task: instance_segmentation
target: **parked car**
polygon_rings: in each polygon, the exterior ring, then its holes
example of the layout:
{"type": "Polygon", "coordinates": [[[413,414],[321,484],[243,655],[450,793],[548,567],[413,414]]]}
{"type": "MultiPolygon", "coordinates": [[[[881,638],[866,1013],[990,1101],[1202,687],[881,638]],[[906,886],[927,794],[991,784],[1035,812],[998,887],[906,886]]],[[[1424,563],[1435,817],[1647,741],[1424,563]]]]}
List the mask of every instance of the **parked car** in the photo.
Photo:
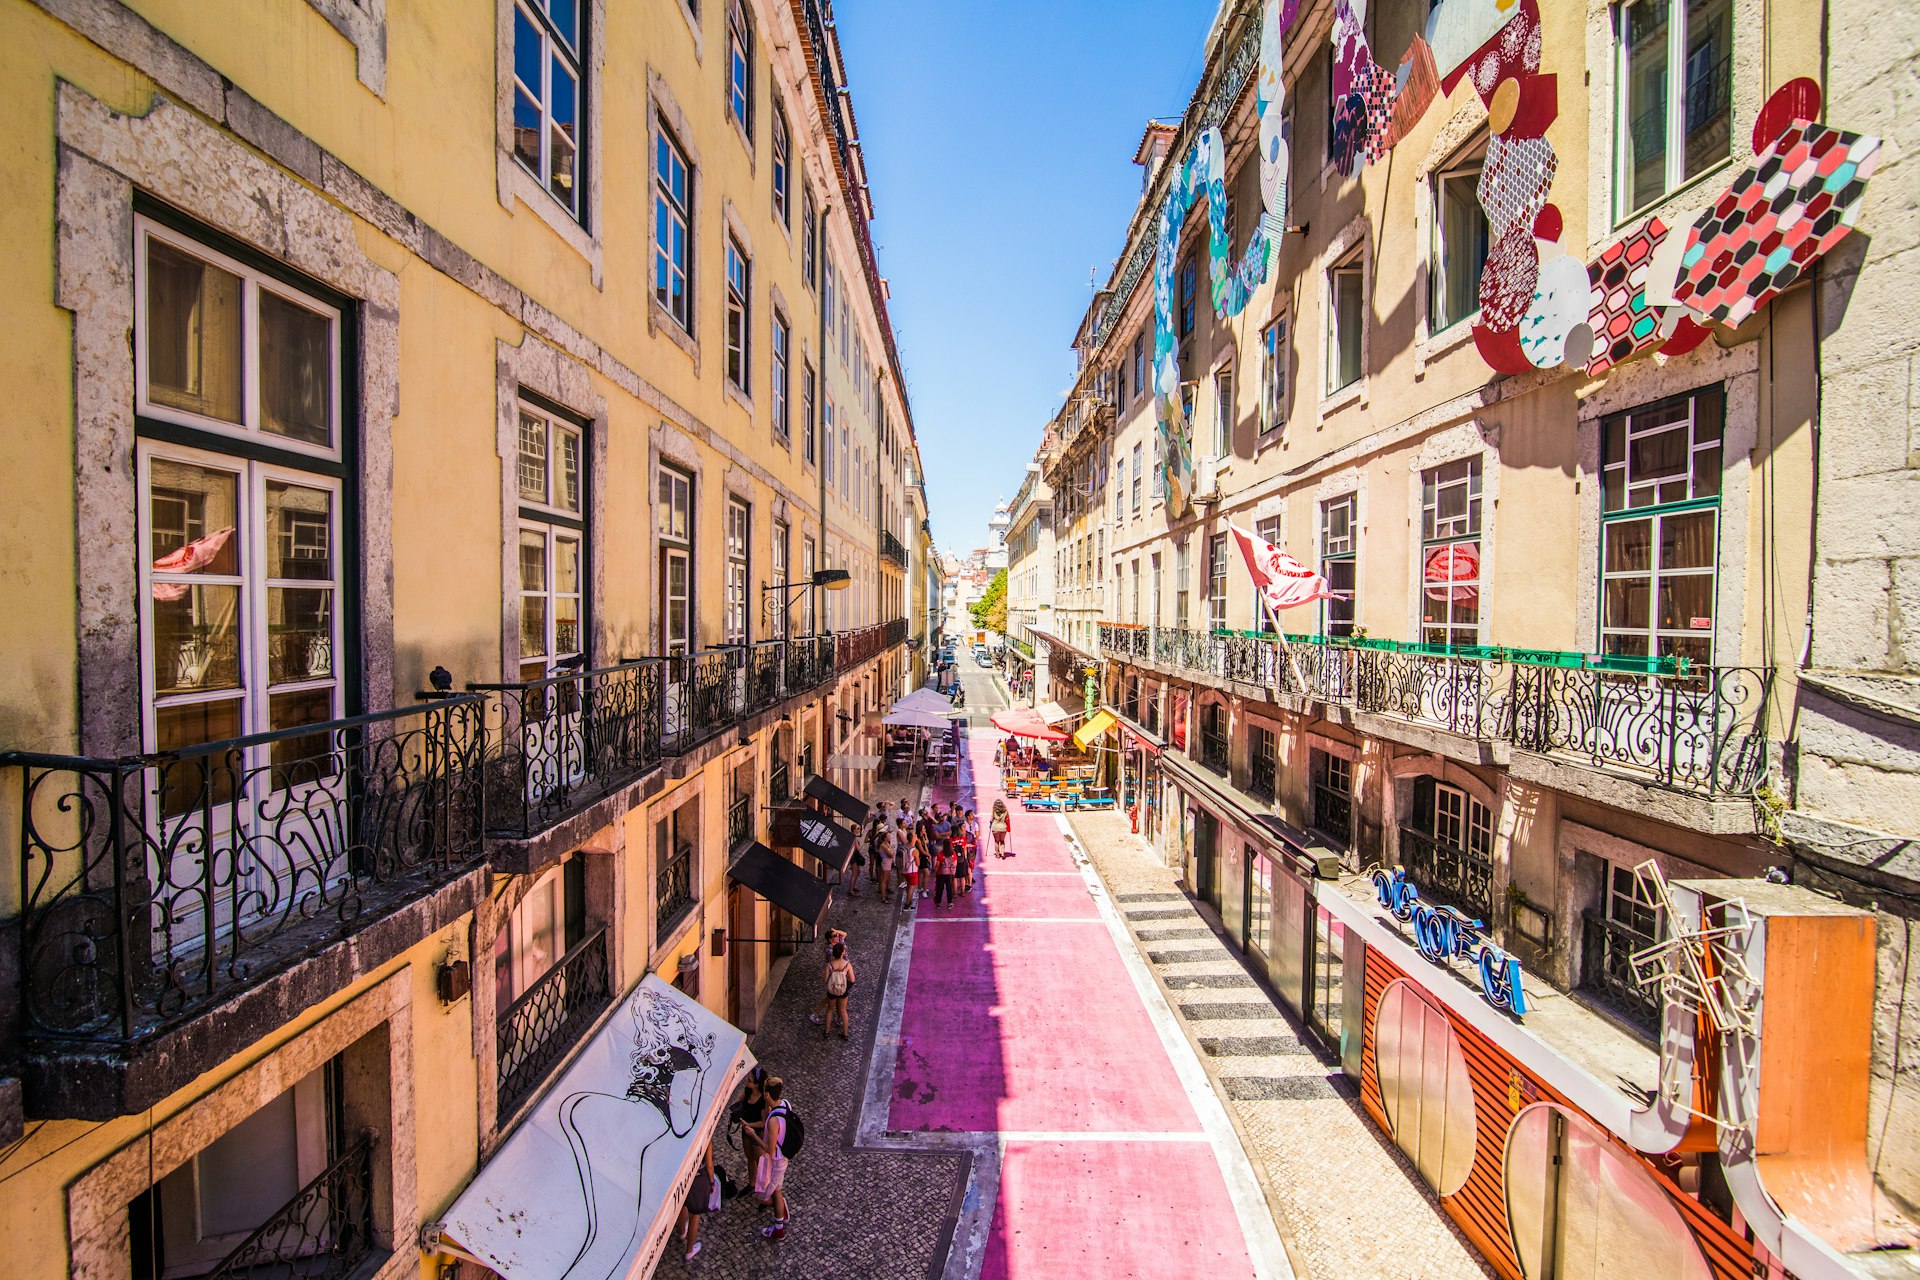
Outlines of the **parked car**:
{"type": "Polygon", "coordinates": [[[984,649],[976,649],[973,655],[977,665],[984,668],[992,666],[992,659],[990,653],[984,649]]]}

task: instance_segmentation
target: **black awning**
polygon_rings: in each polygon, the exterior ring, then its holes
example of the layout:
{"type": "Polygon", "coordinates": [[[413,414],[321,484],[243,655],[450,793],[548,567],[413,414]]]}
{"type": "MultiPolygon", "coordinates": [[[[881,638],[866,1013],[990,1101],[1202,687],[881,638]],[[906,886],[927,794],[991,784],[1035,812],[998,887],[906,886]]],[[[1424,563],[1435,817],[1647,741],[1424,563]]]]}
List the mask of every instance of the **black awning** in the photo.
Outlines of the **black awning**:
{"type": "Polygon", "coordinates": [[[832,899],[832,889],[817,877],[802,869],[759,842],[753,842],[729,867],[730,878],[817,931],[821,925],[832,899]]]}
{"type": "Polygon", "coordinates": [[[786,805],[773,808],[771,829],[773,842],[782,848],[797,849],[819,859],[829,870],[845,874],[857,841],[856,829],[841,826],[826,815],[803,805],[786,805]]]}
{"type": "Polygon", "coordinates": [[[866,823],[870,814],[870,805],[817,775],[808,781],[804,789],[805,795],[837,813],[857,826],[866,823]]]}

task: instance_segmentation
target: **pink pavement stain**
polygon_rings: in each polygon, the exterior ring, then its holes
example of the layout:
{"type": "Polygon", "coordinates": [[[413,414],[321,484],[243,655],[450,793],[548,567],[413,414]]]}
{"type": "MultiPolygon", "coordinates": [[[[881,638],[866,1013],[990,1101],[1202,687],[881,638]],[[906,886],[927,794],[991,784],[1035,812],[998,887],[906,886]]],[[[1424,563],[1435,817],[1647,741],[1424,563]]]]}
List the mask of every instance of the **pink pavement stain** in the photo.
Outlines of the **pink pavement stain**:
{"type": "Polygon", "coordinates": [[[1216,1159],[1204,1139],[1191,1142],[1082,1142],[1008,1141],[980,1280],[1036,1280],[1043,1277],[1098,1277],[1102,1280],[1189,1277],[1223,1280],[1252,1275],[1253,1268],[1216,1159]]]}

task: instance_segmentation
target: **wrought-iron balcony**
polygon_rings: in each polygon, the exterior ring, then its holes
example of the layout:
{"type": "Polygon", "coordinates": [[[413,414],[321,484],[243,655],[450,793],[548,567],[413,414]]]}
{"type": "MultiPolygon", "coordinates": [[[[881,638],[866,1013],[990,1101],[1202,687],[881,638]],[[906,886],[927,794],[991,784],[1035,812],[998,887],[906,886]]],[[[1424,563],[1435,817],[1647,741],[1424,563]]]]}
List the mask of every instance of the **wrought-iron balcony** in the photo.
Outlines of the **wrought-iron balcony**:
{"type": "Polygon", "coordinates": [[[1635,951],[1654,945],[1654,940],[1603,916],[1591,908],[1582,914],[1582,947],[1579,990],[1649,1037],[1656,1035],[1661,1014],[1661,1001],[1658,989],[1650,990],[1641,984],[1630,959],[1635,951]]]}
{"type": "MultiPolygon", "coordinates": [[[[9,996],[29,1063],[79,1052],[99,1068],[81,1072],[64,1060],[28,1077],[42,1113],[104,1119],[213,1065],[234,1047],[217,1035],[175,1036],[182,1027],[468,872],[485,853],[484,704],[480,695],[459,695],[419,706],[116,760],[13,752],[0,757],[9,776],[0,808],[12,825],[19,859],[19,985],[9,996]],[[130,1085],[127,1063],[144,1055],[148,1068],[130,1085]]],[[[308,985],[267,994],[277,1021],[322,995],[308,985]]]]}
{"type": "Polygon", "coordinates": [[[597,670],[565,673],[530,682],[468,685],[468,690],[488,697],[487,829],[494,837],[529,840],[656,767],[663,753],[663,662],[644,658],[597,670]]]}
{"type": "Polygon", "coordinates": [[[908,555],[906,547],[897,536],[890,531],[882,529],[879,534],[879,555],[903,570],[908,566],[908,555]]]}
{"type": "Polygon", "coordinates": [[[1459,848],[1441,840],[1431,833],[1404,824],[1399,831],[1399,856],[1411,879],[1418,884],[1421,894],[1441,904],[1453,907],[1491,927],[1495,924],[1492,895],[1493,863],[1491,857],[1459,848]]]}
{"type": "Polygon", "coordinates": [[[1341,848],[1352,848],[1352,796],[1320,782],[1312,785],[1313,807],[1313,825],[1330,838],[1341,848]]]}
{"type": "Polygon", "coordinates": [[[1506,742],[1519,749],[1579,761],[1673,789],[1714,797],[1749,795],[1767,774],[1772,673],[1770,669],[1474,647],[1454,647],[1294,636],[1284,646],[1271,634],[1199,631],[1178,627],[1145,629],[1103,622],[1100,643],[1108,657],[1145,661],[1218,681],[1257,686],[1281,695],[1388,716],[1486,742],[1506,742]]]}
{"type": "Polygon", "coordinates": [[[376,1250],[374,1204],[376,1132],[363,1129],[336,1159],[255,1230],[208,1274],[204,1280],[265,1280],[270,1277],[304,1280],[348,1280],[376,1250]]]}
{"type": "Polygon", "coordinates": [[[606,929],[596,929],[535,982],[498,1016],[496,1043],[498,1059],[497,1114],[503,1122],[518,1109],[593,1024],[613,996],[609,976],[606,929]]]}

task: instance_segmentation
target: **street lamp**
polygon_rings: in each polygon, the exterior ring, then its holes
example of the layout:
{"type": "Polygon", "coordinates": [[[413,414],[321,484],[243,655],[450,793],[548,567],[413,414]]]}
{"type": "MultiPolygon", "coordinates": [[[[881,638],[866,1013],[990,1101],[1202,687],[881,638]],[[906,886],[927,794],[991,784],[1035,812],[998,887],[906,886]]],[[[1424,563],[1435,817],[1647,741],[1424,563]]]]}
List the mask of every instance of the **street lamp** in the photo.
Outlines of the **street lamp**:
{"type": "Polygon", "coordinates": [[[767,584],[763,586],[763,619],[770,627],[777,613],[790,606],[795,594],[809,588],[822,588],[835,591],[844,590],[850,585],[851,577],[849,570],[839,568],[826,568],[815,571],[809,578],[793,582],[767,584]]]}

